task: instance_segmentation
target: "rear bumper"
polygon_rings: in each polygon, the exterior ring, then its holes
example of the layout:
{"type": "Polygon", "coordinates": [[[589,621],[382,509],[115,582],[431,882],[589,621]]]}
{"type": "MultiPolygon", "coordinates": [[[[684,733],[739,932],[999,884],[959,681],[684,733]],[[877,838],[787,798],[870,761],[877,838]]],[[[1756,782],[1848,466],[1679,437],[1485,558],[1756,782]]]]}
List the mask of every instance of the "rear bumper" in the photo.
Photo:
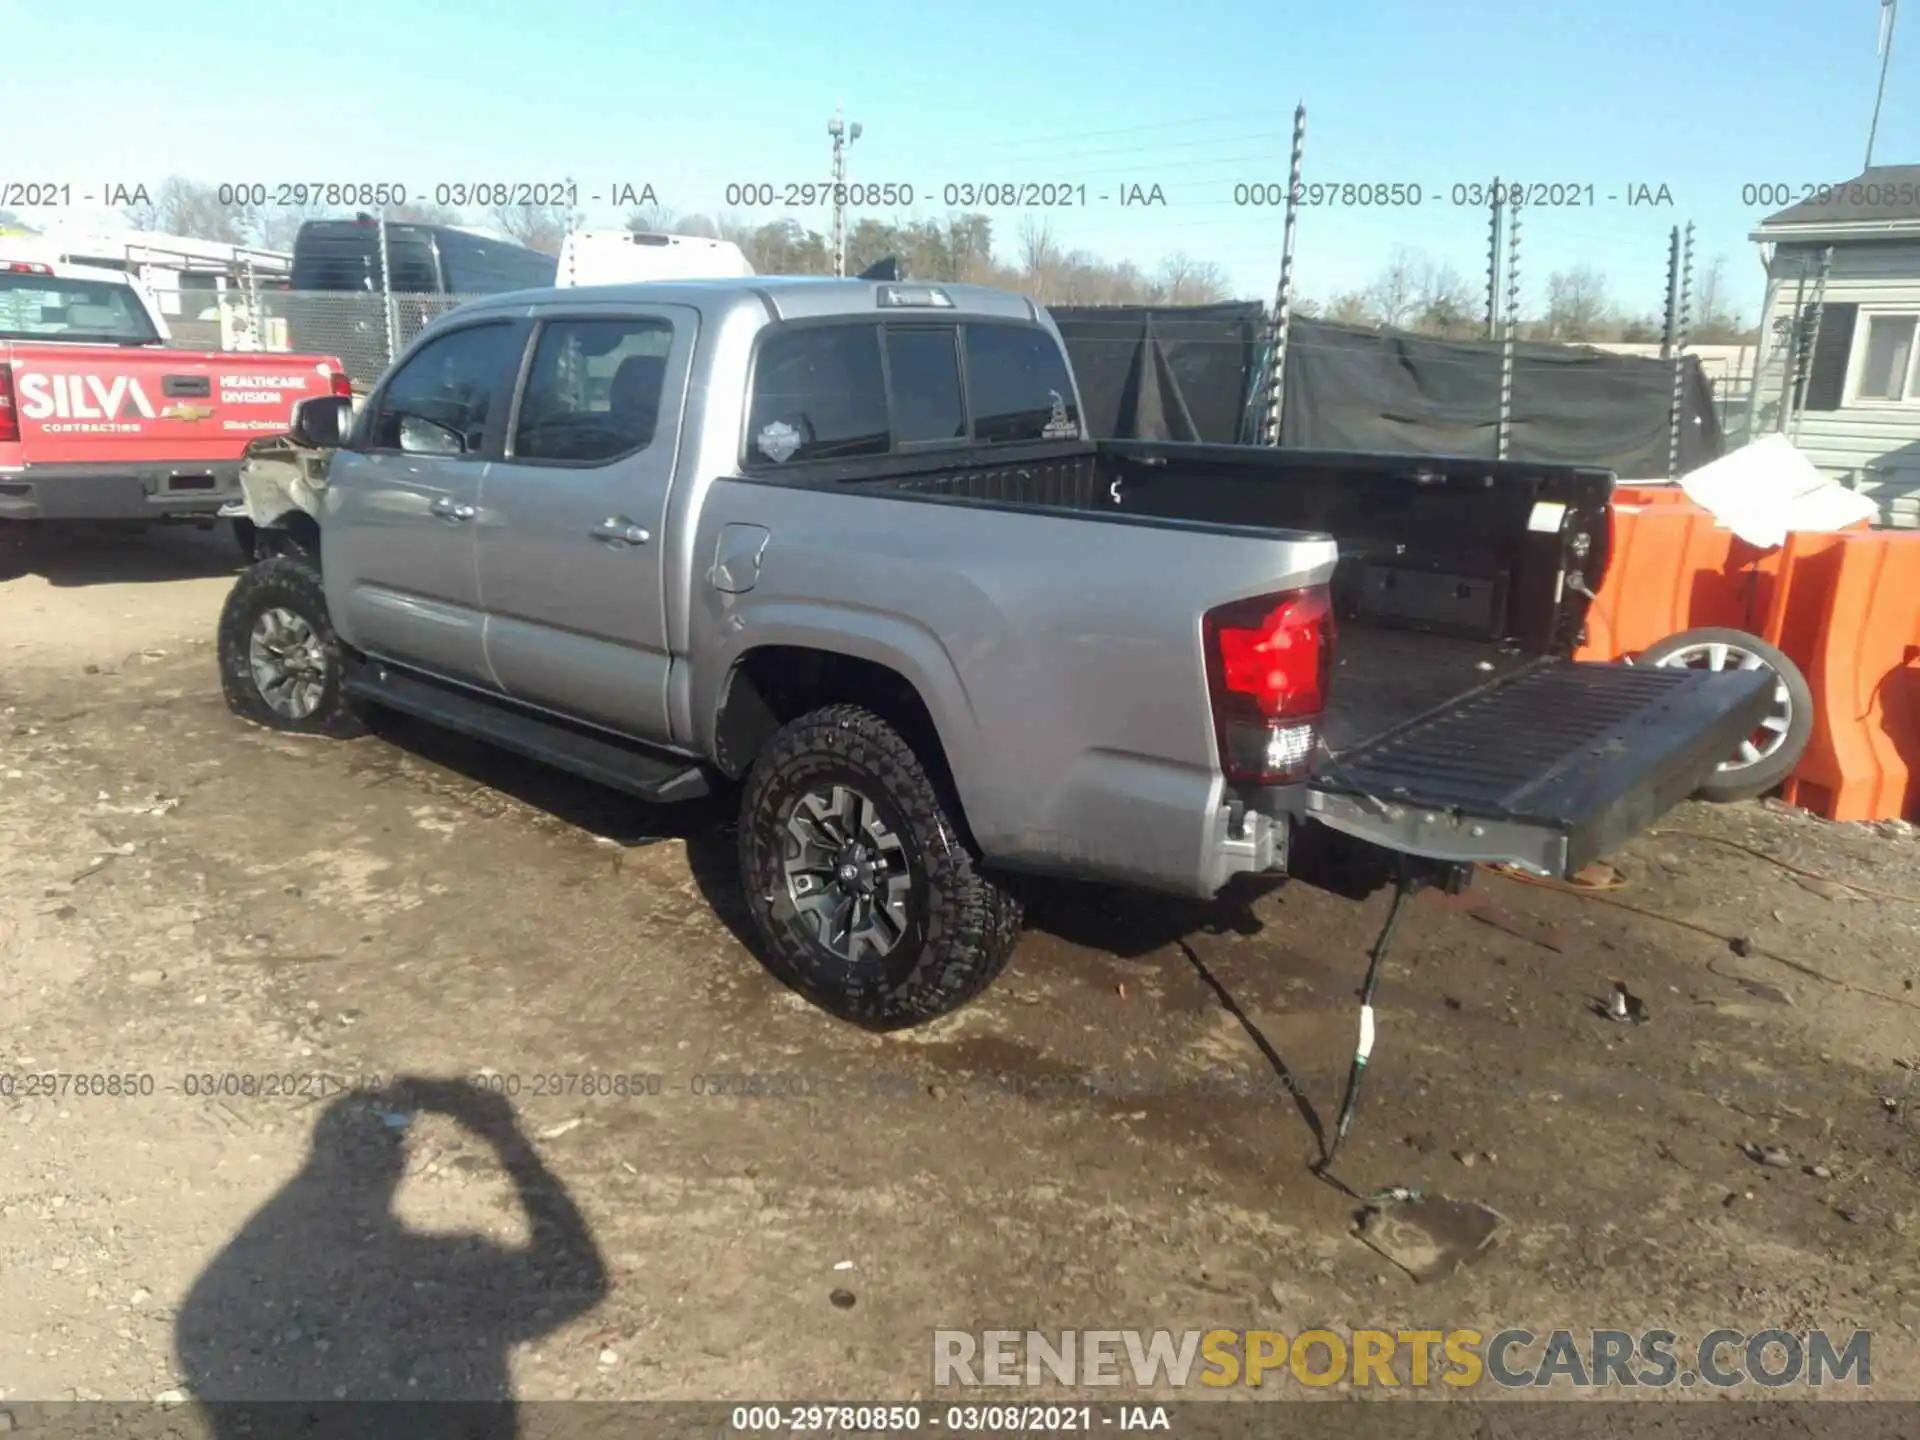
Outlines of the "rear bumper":
{"type": "Polygon", "coordinates": [[[1256,791],[1237,798],[1230,789],[1212,813],[1211,829],[1202,860],[1200,893],[1211,897],[1237,875],[1284,872],[1287,866],[1293,813],[1297,799],[1285,791],[1256,791]]]}
{"type": "Polygon", "coordinates": [[[18,471],[0,471],[0,520],[152,520],[215,517],[223,505],[241,498],[240,460],[213,462],[147,462],[128,465],[34,465],[18,471]]]}

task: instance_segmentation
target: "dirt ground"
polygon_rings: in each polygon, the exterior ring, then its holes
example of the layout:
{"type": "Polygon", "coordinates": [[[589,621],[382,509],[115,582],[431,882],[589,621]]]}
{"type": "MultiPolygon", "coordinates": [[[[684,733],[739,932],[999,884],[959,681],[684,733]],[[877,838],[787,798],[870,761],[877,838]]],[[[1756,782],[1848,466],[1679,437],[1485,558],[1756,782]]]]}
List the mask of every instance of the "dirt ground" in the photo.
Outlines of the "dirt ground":
{"type": "Polygon", "coordinates": [[[1424,1287],[1353,1237],[1354,1199],[1310,1174],[1314,1123],[1330,1124],[1353,1043],[1356,987],[1386,905],[1296,883],[1206,907],[1104,892],[1048,891],[1008,974],[979,1003],[927,1029],[882,1039],[840,1024],[787,994],[742,947],[725,815],[650,809],[394,722],[355,743],[294,740],[244,726],[222,707],[210,642],[235,559],[225,536],[173,532],[0,559],[0,1400],[138,1399],[188,1392],[572,1398],[895,1399],[929,1395],[935,1328],[1475,1328],[1872,1329],[1875,1395],[1920,1397],[1920,907],[1810,880],[1705,835],[1737,841],[1836,882],[1920,896],[1920,841],[1762,805],[1684,807],[1613,859],[1626,887],[1594,899],[1484,874],[1464,897],[1419,896],[1384,984],[1369,1093],[1338,1170],[1358,1189],[1404,1183],[1486,1202],[1512,1222],[1500,1243],[1448,1280],[1424,1287]],[[1647,1005],[1647,1024],[1615,1025],[1591,1010],[1618,980],[1647,1005]],[[345,1084],[462,1077],[369,1100],[345,1084]],[[41,1074],[119,1078],[57,1083],[53,1096],[29,1093],[41,1074]]]}

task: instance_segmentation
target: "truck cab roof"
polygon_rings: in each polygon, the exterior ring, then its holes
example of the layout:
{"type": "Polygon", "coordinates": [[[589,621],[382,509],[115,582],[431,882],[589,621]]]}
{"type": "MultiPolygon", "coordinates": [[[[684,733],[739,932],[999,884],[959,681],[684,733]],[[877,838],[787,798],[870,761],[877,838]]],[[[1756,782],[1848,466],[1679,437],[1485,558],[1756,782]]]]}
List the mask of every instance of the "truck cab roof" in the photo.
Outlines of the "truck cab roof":
{"type": "Polygon", "coordinates": [[[513,292],[470,303],[454,313],[463,316],[524,312],[534,307],[654,304],[680,305],[695,309],[707,320],[745,308],[759,308],[769,321],[892,314],[904,318],[990,319],[1045,323],[1044,312],[1025,296],[991,287],[964,284],[883,282],[829,277],[758,276],[694,280],[654,281],[602,286],[546,288],[513,292]]]}

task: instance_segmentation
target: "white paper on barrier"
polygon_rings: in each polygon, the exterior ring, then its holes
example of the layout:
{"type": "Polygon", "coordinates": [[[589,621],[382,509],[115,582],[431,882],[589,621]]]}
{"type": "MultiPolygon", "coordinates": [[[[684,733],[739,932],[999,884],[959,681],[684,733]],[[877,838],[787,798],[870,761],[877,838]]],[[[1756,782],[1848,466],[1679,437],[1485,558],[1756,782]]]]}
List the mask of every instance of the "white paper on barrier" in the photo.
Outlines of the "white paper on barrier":
{"type": "Polygon", "coordinates": [[[1771,548],[1783,543],[1788,531],[1833,532],[1878,515],[1874,501],[1822,475],[1785,435],[1770,434],[1690,473],[1679,482],[1688,497],[1711,512],[1719,522],[1749,544],[1771,548]]]}

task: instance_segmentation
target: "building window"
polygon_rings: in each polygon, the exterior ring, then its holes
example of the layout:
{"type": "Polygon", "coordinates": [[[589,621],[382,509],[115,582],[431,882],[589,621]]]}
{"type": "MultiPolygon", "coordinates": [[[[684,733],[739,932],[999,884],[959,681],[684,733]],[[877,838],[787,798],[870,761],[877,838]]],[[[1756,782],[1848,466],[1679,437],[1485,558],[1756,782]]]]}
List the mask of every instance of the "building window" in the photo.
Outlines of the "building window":
{"type": "Polygon", "coordinates": [[[1862,353],[1856,399],[1867,401],[1901,401],[1917,398],[1914,371],[1916,330],[1920,325],[1920,318],[1913,315],[1876,315],[1869,318],[1862,353]]]}

